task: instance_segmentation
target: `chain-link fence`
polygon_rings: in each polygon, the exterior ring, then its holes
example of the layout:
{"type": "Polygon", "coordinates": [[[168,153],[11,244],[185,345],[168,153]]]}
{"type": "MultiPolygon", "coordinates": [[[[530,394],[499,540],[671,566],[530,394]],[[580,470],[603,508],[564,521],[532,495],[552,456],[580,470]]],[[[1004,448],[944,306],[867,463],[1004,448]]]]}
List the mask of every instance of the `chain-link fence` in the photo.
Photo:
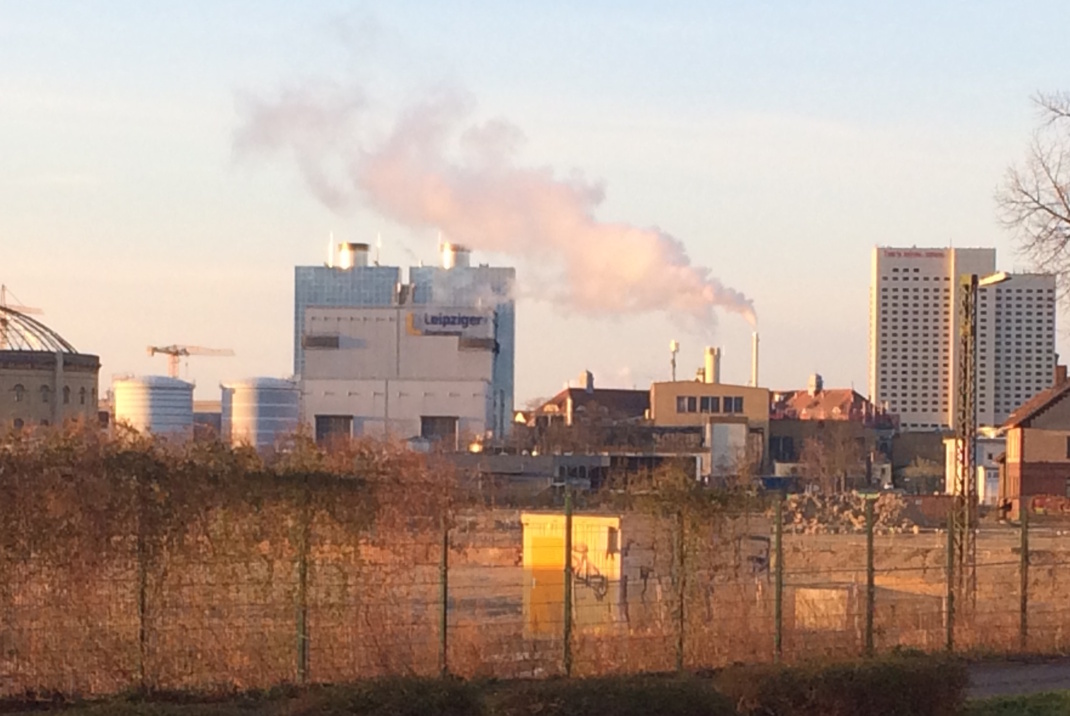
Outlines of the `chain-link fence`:
{"type": "Polygon", "coordinates": [[[485,494],[474,500],[456,475],[449,479],[400,452],[346,457],[340,471],[320,463],[270,468],[229,451],[167,458],[124,448],[100,448],[97,457],[64,455],[58,447],[43,460],[23,445],[0,459],[0,695],[59,693],[96,694],[130,689],[261,688],[283,683],[338,682],[391,674],[515,677],[712,669],[734,663],[862,655],[902,648],[1045,652],[1063,648],[1070,617],[1064,564],[1070,561],[1070,544],[1056,525],[991,525],[977,529],[976,590],[948,609],[948,533],[886,523],[871,514],[833,529],[800,517],[775,497],[717,502],[696,488],[685,499],[615,500],[557,490],[538,509],[499,505],[485,494]]]}

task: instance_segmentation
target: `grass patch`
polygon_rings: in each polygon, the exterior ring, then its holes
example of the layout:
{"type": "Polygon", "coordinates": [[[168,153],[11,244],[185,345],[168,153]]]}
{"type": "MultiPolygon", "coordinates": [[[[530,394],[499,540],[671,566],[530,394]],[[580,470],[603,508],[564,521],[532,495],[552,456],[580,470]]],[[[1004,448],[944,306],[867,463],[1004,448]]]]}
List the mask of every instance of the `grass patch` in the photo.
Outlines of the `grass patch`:
{"type": "Polygon", "coordinates": [[[963,711],[963,716],[1065,716],[1070,713],[1070,692],[1063,691],[1024,696],[1006,697],[998,697],[970,702],[963,711]]]}

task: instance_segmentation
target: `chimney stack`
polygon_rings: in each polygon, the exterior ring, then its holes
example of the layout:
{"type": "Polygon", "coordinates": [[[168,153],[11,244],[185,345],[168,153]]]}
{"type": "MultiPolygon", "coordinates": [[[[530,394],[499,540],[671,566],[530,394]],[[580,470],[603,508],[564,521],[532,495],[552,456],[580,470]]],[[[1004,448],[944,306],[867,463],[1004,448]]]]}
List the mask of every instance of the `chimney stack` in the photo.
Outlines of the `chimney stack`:
{"type": "Polygon", "coordinates": [[[470,250],[465,246],[448,242],[445,242],[440,245],[441,251],[442,268],[446,269],[461,268],[466,268],[470,266],[470,250]]]}
{"type": "Polygon", "coordinates": [[[355,267],[366,267],[368,264],[369,245],[365,243],[359,243],[343,242],[338,245],[338,268],[345,270],[351,269],[355,267]]]}
{"type": "Polygon", "coordinates": [[[755,331],[752,335],[752,356],[751,379],[750,383],[752,387],[758,387],[759,375],[759,337],[758,332],[755,331]]]}
{"type": "Polygon", "coordinates": [[[704,369],[703,374],[705,383],[715,384],[720,383],[720,364],[721,352],[719,347],[706,347],[704,357],[704,369]]]}
{"type": "Polygon", "coordinates": [[[585,392],[588,394],[593,394],[594,390],[594,377],[592,371],[586,370],[581,376],[581,380],[584,386],[585,392]]]}

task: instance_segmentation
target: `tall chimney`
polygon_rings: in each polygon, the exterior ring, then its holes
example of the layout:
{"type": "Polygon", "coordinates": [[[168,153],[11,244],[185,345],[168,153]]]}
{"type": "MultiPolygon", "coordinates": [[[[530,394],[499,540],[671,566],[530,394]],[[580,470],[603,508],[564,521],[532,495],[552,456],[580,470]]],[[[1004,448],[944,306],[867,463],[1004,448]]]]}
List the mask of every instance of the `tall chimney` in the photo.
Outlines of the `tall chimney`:
{"type": "Polygon", "coordinates": [[[752,335],[752,356],[751,379],[751,387],[758,387],[759,373],[759,337],[758,332],[755,331],[752,335]]]}
{"type": "Polygon", "coordinates": [[[720,348],[714,347],[706,347],[704,358],[704,369],[703,373],[705,382],[715,384],[720,382],[720,363],[721,353],[720,348]]]}

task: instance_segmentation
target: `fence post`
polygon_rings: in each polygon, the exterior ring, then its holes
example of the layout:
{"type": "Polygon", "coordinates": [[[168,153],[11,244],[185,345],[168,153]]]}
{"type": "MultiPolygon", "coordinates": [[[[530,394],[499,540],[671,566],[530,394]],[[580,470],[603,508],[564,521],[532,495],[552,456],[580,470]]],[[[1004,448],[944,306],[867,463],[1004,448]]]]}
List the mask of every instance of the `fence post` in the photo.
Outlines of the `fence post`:
{"type": "Polygon", "coordinates": [[[448,675],[448,610],[449,588],[448,584],[449,566],[449,553],[450,541],[448,520],[443,520],[442,538],[440,564],[440,631],[439,658],[440,674],[444,677],[448,675]]]}
{"type": "Polygon", "coordinates": [[[1030,560],[1029,553],[1029,509],[1023,505],[1020,509],[1020,528],[1021,532],[1020,543],[1020,621],[1020,647],[1023,652],[1028,648],[1028,604],[1029,564],[1030,560]]]}
{"type": "Polygon", "coordinates": [[[564,557],[564,602],[563,609],[564,613],[563,634],[563,664],[566,677],[570,677],[572,670],[572,597],[573,588],[572,547],[572,530],[573,516],[572,491],[566,477],[565,496],[564,557]]]}
{"type": "Polygon", "coordinates": [[[311,537],[311,497],[310,488],[307,475],[305,477],[299,517],[298,554],[297,617],[297,663],[298,681],[303,684],[307,682],[309,671],[308,587],[309,553],[311,537]]]}
{"type": "Polygon", "coordinates": [[[955,568],[955,515],[953,509],[948,516],[946,575],[946,621],[945,625],[946,631],[945,637],[946,643],[946,650],[951,653],[954,649],[955,593],[955,568]]]}
{"type": "Polygon", "coordinates": [[[685,600],[686,596],[685,545],[685,516],[681,509],[677,514],[676,564],[677,574],[677,621],[676,668],[677,672],[683,672],[685,659],[684,655],[685,641],[685,600]]]}
{"type": "Polygon", "coordinates": [[[776,566],[774,588],[774,660],[776,664],[781,661],[783,650],[783,626],[782,622],[783,610],[784,567],[783,554],[783,519],[784,493],[780,492],[777,497],[775,512],[775,545],[774,543],[776,566]]]}
{"type": "Polygon", "coordinates": [[[138,668],[139,688],[143,691],[148,689],[146,664],[148,647],[147,636],[147,595],[148,561],[147,527],[146,522],[148,518],[147,512],[148,508],[147,491],[144,475],[137,475],[137,503],[138,507],[136,548],[137,556],[137,594],[138,640],[139,651],[138,660],[138,668]]]}
{"type": "Polygon", "coordinates": [[[874,546],[874,500],[867,497],[865,504],[866,536],[866,603],[865,626],[865,653],[866,657],[872,657],[874,652],[875,583],[874,546]]]}

